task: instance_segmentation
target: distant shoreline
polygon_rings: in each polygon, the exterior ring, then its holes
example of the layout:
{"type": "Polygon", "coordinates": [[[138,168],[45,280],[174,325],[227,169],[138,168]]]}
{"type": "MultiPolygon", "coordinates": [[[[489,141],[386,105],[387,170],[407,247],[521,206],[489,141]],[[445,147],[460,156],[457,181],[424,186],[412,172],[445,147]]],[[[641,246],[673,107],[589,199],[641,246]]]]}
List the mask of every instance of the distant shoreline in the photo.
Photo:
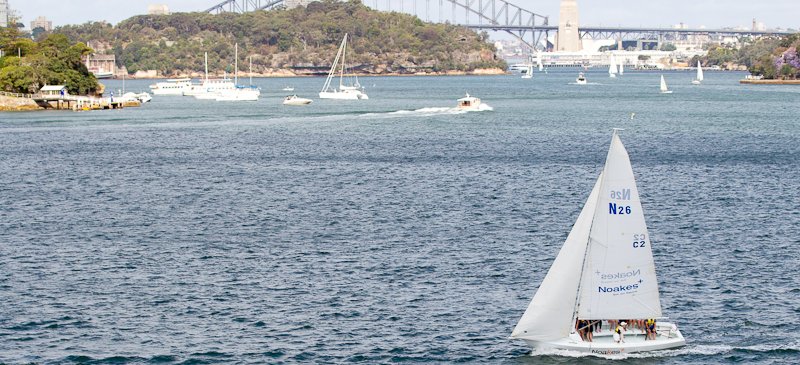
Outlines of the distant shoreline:
{"type": "Polygon", "coordinates": [[[759,80],[751,79],[744,79],[739,81],[742,84],[750,84],[773,85],[800,85],[800,79],[796,80],[785,80],[763,79],[759,80]]]}
{"type": "MultiPolygon", "coordinates": [[[[354,76],[363,77],[372,77],[395,76],[403,77],[416,76],[477,76],[506,75],[510,72],[500,69],[477,69],[472,71],[455,71],[435,72],[401,73],[353,74],[354,76]]],[[[311,73],[295,73],[291,71],[283,69],[278,71],[265,73],[249,73],[243,72],[239,74],[240,79],[251,77],[270,78],[317,77],[326,77],[328,73],[321,73],[317,74],[311,73]]],[[[189,78],[204,78],[203,73],[195,72],[188,75],[170,76],[154,76],[150,75],[139,77],[128,75],[125,78],[134,79],[166,79],[189,78]]],[[[220,78],[224,77],[233,78],[231,74],[225,75],[209,75],[210,78],[220,78]]],[[[100,79],[97,81],[101,82],[109,79],[100,79]]],[[[120,77],[114,77],[119,81],[120,77]]]]}

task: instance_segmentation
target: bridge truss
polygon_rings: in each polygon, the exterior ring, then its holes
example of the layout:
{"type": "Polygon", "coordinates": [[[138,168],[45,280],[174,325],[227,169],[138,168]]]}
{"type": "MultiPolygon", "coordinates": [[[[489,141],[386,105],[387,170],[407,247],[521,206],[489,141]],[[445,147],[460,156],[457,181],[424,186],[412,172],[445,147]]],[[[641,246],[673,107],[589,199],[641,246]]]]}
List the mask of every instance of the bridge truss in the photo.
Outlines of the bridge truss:
{"type": "MultiPolygon", "coordinates": [[[[549,29],[541,28],[548,25],[549,17],[538,14],[515,5],[505,0],[372,0],[361,0],[364,4],[382,11],[392,11],[409,12],[423,19],[422,9],[417,6],[418,2],[424,1],[425,7],[424,19],[431,21],[431,9],[437,16],[439,22],[463,25],[475,29],[483,29],[507,32],[521,41],[531,49],[547,36],[549,29]],[[406,9],[406,2],[410,5],[411,9],[406,9]]],[[[285,5],[285,0],[226,0],[204,11],[217,14],[225,12],[231,12],[240,13],[277,8],[285,5]]]]}
{"type": "Polygon", "coordinates": [[[225,12],[241,13],[262,10],[267,10],[281,6],[283,6],[284,0],[226,0],[203,11],[210,13],[217,14],[225,12]]]}

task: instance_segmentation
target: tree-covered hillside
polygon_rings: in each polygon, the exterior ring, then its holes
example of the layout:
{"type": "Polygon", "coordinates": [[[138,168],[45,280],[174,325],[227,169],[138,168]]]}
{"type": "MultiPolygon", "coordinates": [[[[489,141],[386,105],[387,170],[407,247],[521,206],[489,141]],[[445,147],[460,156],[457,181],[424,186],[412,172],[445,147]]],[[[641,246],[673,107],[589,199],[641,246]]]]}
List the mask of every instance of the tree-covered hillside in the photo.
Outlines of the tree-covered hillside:
{"type": "Polygon", "coordinates": [[[3,45],[4,57],[0,57],[0,90],[11,92],[28,93],[37,92],[43,85],[65,84],[70,94],[86,94],[93,93],[99,87],[96,78],[90,73],[82,62],[81,57],[93,51],[83,43],[71,43],[66,36],[59,34],[50,34],[35,42],[19,34],[15,28],[0,28],[0,45],[3,45]]]}
{"type": "Polygon", "coordinates": [[[749,43],[739,48],[729,46],[715,45],[710,47],[703,63],[707,65],[741,65],[746,66],[752,74],[763,76],[768,79],[785,78],[800,78],[800,57],[797,52],[800,47],[800,33],[778,38],[762,38],[749,43]]]}
{"type": "Polygon", "coordinates": [[[363,73],[411,73],[421,71],[469,71],[479,68],[506,68],[505,62],[494,57],[494,46],[487,42],[486,36],[458,26],[425,23],[412,15],[374,11],[355,0],[347,2],[326,0],[312,3],[307,7],[235,14],[181,13],[169,15],[148,15],[136,16],[123,21],[116,26],[97,22],[57,28],[55,32],[66,34],[74,41],[81,41],[116,55],[118,64],[126,66],[131,71],[154,69],[165,75],[183,74],[203,70],[203,52],[209,52],[209,67],[213,72],[230,71],[234,60],[234,44],[239,43],[240,69],[246,69],[246,61],[251,55],[255,72],[264,72],[270,69],[291,69],[303,72],[324,72],[331,64],[344,34],[349,33],[351,37],[347,61],[363,73]]]}

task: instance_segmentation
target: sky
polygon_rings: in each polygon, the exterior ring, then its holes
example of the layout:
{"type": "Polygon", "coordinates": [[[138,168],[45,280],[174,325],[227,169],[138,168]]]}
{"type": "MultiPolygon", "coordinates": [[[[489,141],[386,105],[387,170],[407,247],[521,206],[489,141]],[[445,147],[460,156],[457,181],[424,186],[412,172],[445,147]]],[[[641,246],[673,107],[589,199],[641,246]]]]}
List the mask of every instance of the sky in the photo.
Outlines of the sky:
{"type": "MultiPolygon", "coordinates": [[[[667,1],[637,0],[577,0],[581,24],[594,26],[669,27],[681,23],[694,27],[704,26],[711,28],[751,26],[753,17],[770,28],[778,27],[800,29],[800,0],[671,0],[667,1]]],[[[27,28],[36,16],[44,16],[53,22],[54,26],[104,20],[115,24],[131,16],[146,13],[148,4],[167,4],[172,12],[202,11],[223,1],[221,0],[8,0],[12,9],[19,12],[27,28]]],[[[424,20],[427,16],[425,10],[426,1],[431,4],[430,20],[437,20],[438,0],[364,0],[365,4],[372,7],[377,3],[380,10],[387,10],[387,5],[398,11],[402,2],[406,12],[411,12],[415,1],[418,15],[424,20]]],[[[536,13],[550,16],[550,24],[557,24],[559,0],[507,0],[511,3],[536,13]]],[[[449,17],[452,8],[446,5],[445,13],[449,17]]]]}

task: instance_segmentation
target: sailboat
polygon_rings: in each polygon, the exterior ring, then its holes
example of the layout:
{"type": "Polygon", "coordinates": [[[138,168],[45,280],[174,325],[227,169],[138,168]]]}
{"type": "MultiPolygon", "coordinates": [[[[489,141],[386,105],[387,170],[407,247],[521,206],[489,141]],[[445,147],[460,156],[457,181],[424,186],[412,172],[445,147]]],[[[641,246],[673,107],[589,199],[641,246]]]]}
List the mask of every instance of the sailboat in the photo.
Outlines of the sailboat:
{"type": "Polygon", "coordinates": [[[615,60],[613,53],[610,57],[609,72],[609,77],[612,78],[616,78],[617,70],[617,68],[615,60]]]}
{"type": "Polygon", "coordinates": [[[672,91],[668,89],[665,79],[663,75],[661,75],[660,84],[660,92],[664,94],[671,94],[672,92],[672,91]]]}
{"type": "Polygon", "coordinates": [[[523,74],[521,78],[526,79],[534,78],[533,77],[533,65],[532,63],[527,66],[527,68],[525,74],[523,74]]]}
{"type": "Polygon", "coordinates": [[[623,63],[620,63],[619,66],[619,74],[621,77],[624,73],[624,70],[623,63]]]}
{"type": "Polygon", "coordinates": [[[235,44],[235,55],[234,78],[234,82],[235,88],[231,89],[226,89],[218,91],[215,100],[218,101],[258,101],[260,94],[260,90],[252,85],[252,58],[250,64],[250,72],[251,82],[250,86],[238,85],[238,44],[235,44]]]}
{"type": "Polygon", "coordinates": [[[208,55],[205,51],[204,58],[205,73],[202,83],[198,84],[192,84],[191,87],[184,91],[182,95],[189,96],[193,96],[197,99],[204,100],[211,100],[216,99],[218,93],[227,90],[235,89],[235,85],[231,80],[226,77],[219,79],[209,79],[208,74],[208,55]]]}
{"type": "Polygon", "coordinates": [[[698,59],[697,68],[697,73],[696,77],[692,82],[692,84],[697,85],[701,84],[701,83],[703,80],[703,73],[701,65],[699,60],[698,59]]]}
{"type": "Polygon", "coordinates": [[[346,69],[346,49],[348,34],[345,34],[336,56],[332,65],[325,83],[319,95],[320,99],[333,99],[356,100],[366,100],[368,97],[359,84],[356,76],[354,85],[344,85],[344,81],[346,69]],[[332,87],[331,83],[336,74],[338,62],[341,58],[341,67],[339,73],[339,88],[332,87]]]}
{"type": "Polygon", "coordinates": [[[605,165],[565,242],[526,310],[514,329],[510,338],[523,340],[535,349],[542,351],[567,350],[600,355],[615,355],[672,348],[685,345],[685,339],[675,324],[665,321],[662,315],[658,285],[650,240],[629,156],[618,135],[619,128],[614,130],[605,165]],[[614,338],[615,329],[595,332],[592,341],[584,340],[575,332],[576,320],[588,321],[590,325],[607,320],[617,321],[623,318],[630,320],[658,319],[654,325],[656,336],[650,339],[640,330],[623,329],[620,341],[614,338]]]}

